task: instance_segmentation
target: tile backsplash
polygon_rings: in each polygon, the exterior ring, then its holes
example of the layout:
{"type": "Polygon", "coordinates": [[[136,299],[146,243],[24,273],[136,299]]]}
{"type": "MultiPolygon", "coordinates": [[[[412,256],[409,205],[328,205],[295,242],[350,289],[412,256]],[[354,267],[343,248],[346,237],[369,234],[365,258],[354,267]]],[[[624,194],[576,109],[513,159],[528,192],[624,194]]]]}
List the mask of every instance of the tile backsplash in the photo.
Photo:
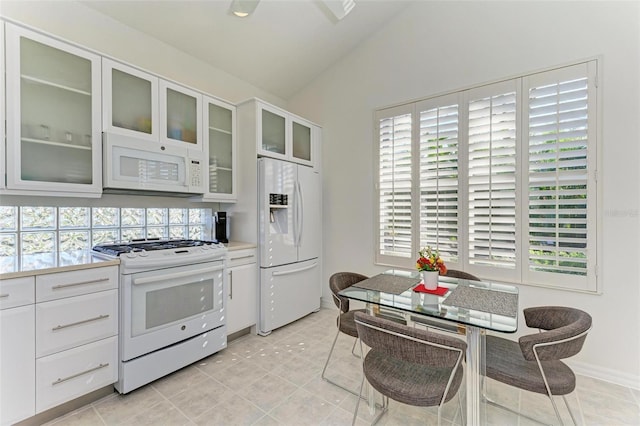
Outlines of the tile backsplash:
{"type": "Polygon", "coordinates": [[[16,206],[0,206],[0,256],[13,256],[58,251],[68,251],[89,249],[96,244],[117,241],[124,241],[136,238],[177,238],[210,239],[211,208],[162,208],[84,207],[16,206]]]}

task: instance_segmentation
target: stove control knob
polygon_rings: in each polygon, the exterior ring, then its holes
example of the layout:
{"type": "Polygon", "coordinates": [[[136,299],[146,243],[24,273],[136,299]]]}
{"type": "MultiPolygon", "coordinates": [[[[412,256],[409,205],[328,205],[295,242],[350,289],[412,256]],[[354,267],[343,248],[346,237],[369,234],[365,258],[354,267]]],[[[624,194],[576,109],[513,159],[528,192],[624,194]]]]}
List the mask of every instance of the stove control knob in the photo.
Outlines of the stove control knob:
{"type": "Polygon", "coordinates": [[[132,251],[128,252],[126,254],[127,259],[128,258],[132,258],[132,259],[136,257],[136,253],[132,251]]]}
{"type": "Polygon", "coordinates": [[[138,254],[142,257],[147,257],[149,253],[146,251],[144,250],[142,251],[138,254]]]}

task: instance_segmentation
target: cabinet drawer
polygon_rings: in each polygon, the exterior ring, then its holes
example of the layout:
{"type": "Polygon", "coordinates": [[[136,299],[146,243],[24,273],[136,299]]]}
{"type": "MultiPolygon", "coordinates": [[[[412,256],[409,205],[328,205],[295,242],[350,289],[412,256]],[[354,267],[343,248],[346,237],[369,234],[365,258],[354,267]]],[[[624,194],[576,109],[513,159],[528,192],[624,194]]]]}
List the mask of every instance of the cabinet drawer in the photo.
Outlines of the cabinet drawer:
{"type": "Polygon", "coordinates": [[[36,357],[40,357],[115,335],[118,327],[118,290],[109,290],[107,291],[36,304],[36,357]]]}
{"type": "Polygon", "coordinates": [[[257,259],[256,249],[242,249],[244,250],[229,251],[227,255],[228,257],[228,267],[232,268],[233,267],[247,264],[256,263],[257,259]]]}
{"type": "Polygon", "coordinates": [[[113,383],[117,381],[117,338],[116,336],[85,345],[36,360],[36,412],[40,412],[113,383]]]}
{"type": "Polygon", "coordinates": [[[67,297],[85,294],[119,287],[118,286],[118,266],[109,266],[111,267],[92,268],[74,271],[42,275],[36,277],[36,298],[37,302],[47,301],[67,297]]]}
{"type": "Polygon", "coordinates": [[[0,281],[0,309],[4,309],[16,307],[34,303],[35,299],[35,281],[34,277],[25,277],[21,278],[17,278],[0,281]]]}

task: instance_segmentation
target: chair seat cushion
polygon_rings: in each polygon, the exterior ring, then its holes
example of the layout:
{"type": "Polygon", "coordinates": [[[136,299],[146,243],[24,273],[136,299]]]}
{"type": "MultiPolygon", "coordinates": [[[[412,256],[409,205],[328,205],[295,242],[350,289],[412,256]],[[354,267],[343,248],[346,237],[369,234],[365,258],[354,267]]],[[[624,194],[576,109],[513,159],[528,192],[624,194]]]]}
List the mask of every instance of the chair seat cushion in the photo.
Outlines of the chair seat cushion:
{"type": "MultiPolygon", "coordinates": [[[[524,357],[518,342],[493,336],[486,336],[486,376],[495,380],[522,389],[547,395],[543,379],[536,361],[527,361],[524,357]]],[[[571,393],[575,388],[575,376],[572,370],[560,360],[541,361],[552,395],[565,395],[571,393]]]]}
{"type": "MultiPolygon", "coordinates": [[[[368,381],[376,390],[392,399],[402,403],[418,406],[436,406],[440,404],[452,370],[448,368],[439,368],[416,364],[392,358],[380,351],[373,349],[366,355],[364,363],[364,374],[368,381]]],[[[450,400],[456,393],[460,386],[463,375],[462,363],[460,364],[453,379],[445,401],[450,400]]]]}
{"type": "Polygon", "coordinates": [[[358,335],[355,322],[354,317],[355,312],[361,312],[366,313],[366,309],[357,309],[359,310],[354,310],[343,313],[339,315],[338,322],[338,327],[340,331],[346,334],[357,338],[358,335]]]}

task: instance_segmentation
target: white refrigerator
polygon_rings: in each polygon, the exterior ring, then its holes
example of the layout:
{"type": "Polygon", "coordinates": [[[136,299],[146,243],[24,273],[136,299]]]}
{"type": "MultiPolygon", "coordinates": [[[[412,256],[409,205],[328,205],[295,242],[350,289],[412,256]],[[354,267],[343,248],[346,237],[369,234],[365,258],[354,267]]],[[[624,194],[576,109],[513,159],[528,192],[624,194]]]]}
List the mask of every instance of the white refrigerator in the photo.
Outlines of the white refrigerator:
{"type": "Polygon", "coordinates": [[[319,174],[310,167],[284,161],[261,157],[258,161],[259,190],[258,194],[259,216],[258,215],[260,270],[260,296],[258,334],[267,335],[273,330],[296,320],[320,308],[321,290],[320,256],[321,244],[321,186],[319,174]]]}

